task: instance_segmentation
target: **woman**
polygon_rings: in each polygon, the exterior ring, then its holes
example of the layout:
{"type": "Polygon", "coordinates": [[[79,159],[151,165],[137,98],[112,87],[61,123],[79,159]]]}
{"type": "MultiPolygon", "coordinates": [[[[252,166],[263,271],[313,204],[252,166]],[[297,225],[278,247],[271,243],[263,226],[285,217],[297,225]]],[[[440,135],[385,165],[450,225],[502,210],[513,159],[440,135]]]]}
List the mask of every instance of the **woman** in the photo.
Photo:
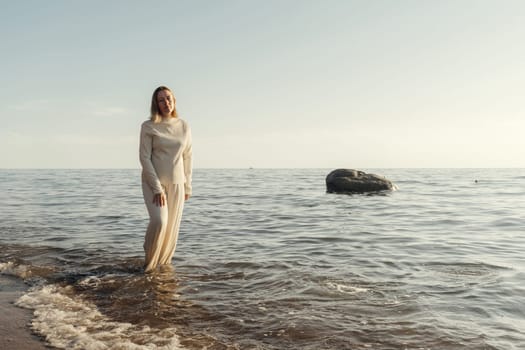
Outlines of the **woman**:
{"type": "Polygon", "coordinates": [[[141,127],[140,142],[140,160],[142,167],[142,185],[143,195],[150,219],[145,238],[144,248],[145,252],[144,272],[151,272],[159,265],[169,264],[175,252],[184,203],[191,196],[192,166],[192,140],[190,128],[186,122],[178,117],[175,106],[175,99],[171,90],[164,86],[160,86],[153,93],[151,104],[151,113],[150,120],[144,122],[141,127]]]}

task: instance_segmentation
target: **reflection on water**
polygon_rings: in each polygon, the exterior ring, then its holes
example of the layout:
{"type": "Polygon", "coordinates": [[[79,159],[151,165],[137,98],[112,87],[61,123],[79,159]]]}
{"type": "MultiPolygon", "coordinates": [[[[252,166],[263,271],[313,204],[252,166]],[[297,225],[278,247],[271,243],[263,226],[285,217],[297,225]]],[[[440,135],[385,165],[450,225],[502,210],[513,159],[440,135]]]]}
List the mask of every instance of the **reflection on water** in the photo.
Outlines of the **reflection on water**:
{"type": "Polygon", "coordinates": [[[147,217],[140,192],[140,174],[134,170],[90,170],[0,171],[0,193],[7,193],[0,203],[0,272],[24,278],[33,288],[18,303],[35,310],[34,330],[51,338],[50,342],[59,348],[86,348],[90,344],[132,344],[139,349],[154,348],[223,349],[524,349],[525,267],[522,251],[525,247],[523,232],[525,205],[524,170],[375,170],[395,181],[401,190],[379,196],[328,195],[324,190],[325,170],[251,170],[200,170],[195,172],[195,194],[186,206],[174,264],[146,276],[142,271],[142,246],[147,217]]]}

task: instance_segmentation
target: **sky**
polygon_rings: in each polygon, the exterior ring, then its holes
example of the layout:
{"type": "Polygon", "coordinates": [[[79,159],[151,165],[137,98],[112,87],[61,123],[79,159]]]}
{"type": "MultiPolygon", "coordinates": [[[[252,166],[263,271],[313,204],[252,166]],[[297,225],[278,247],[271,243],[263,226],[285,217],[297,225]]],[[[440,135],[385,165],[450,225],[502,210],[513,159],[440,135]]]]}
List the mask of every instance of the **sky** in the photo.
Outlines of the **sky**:
{"type": "Polygon", "coordinates": [[[57,1],[0,0],[0,82],[0,168],[139,168],[138,151],[140,124],[148,118],[152,91],[159,85],[169,86],[176,96],[178,114],[190,124],[193,136],[194,168],[456,168],[525,167],[525,2],[520,0],[397,0],[235,0],[141,1],[123,0],[57,1]]]}

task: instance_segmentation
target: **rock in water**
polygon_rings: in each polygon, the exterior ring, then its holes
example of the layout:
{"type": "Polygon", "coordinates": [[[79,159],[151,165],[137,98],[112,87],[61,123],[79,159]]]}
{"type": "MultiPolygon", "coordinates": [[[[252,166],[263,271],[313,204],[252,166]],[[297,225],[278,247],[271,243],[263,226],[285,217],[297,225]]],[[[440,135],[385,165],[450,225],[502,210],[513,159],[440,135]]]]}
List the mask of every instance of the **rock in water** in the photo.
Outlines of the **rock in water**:
{"type": "Polygon", "coordinates": [[[396,186],[389,180],[384,177],[374,174],[368,174],[362,171],[351,169],[336,169],[329,173],[326,178],[327,193],[360,193],[384,191],[391,191],[396,189],[396,186]]]}

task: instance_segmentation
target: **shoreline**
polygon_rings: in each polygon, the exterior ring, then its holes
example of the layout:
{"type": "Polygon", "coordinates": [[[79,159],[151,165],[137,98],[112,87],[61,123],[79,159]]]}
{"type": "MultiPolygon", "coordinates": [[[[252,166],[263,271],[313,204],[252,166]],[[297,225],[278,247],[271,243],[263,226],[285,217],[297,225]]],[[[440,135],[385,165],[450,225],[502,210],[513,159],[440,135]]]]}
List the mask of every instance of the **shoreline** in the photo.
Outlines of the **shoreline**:
{"type": "Polygon", "coordinates": [[[32,333],[29,324],[32,318],[32,314],[31,310],[18,307],[14,305],[16,301],[28,288],[23,282],[16,278],[0,274],[0,349],[11,350],[48,350],[53,348],[46,345],[43,339],[32,333]]]}

